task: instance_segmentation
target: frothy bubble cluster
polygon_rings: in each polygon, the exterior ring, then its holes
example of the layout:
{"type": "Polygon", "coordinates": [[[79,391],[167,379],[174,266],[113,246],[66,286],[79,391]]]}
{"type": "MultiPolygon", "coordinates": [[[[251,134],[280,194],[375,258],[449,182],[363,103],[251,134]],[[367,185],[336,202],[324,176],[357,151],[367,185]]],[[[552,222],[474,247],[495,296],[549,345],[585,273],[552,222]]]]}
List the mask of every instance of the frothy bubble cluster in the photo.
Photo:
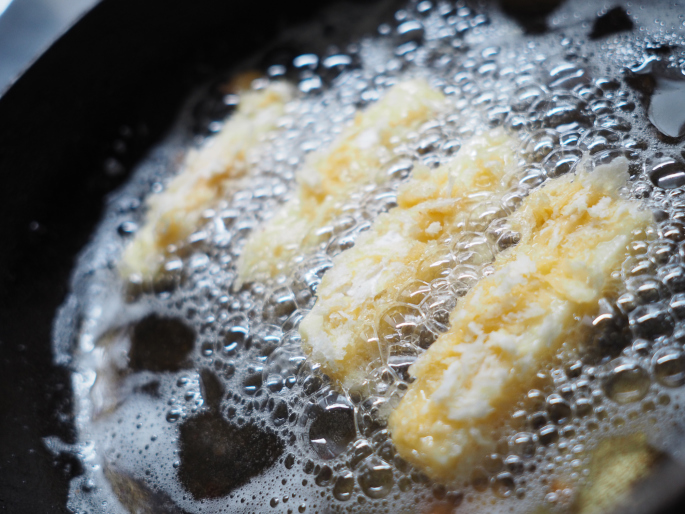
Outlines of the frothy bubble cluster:
{"type": "MultiPolygon", "coordinates": [[[[624,33],[590,43],[578,24],[534,39],[520,35],[518,27],[499,12],[483,13],[461,3],[419,1],[396,11],[393,20],[378,25],[378,33],[340,47],[298,55],[289,62],[267,63],[265,77],[252,83],[258,89],[276,79],[296,80],[301,94],[252,164],[256,174],[250,186],[203,213],[204,225],[186,241],[191,255],[172,257],[165,263],[164,280],[135,288],[122,283],[112,268],[121,250],[145,218],[139,197],[162,189],[179,149],[218,130],[239,99],[212,89],[187,108],[175,132],[140,168],[130,185],[111,200],[106,218],[75,271],[74,294],[57,320],[57,336],[79,341],[72,351],[79,443],[71,449],[83,460],[85,473],[72,481],[69,505],[76,512],[314,512],[426,512],[431,508],[526,512],[541,504],[571,505],[573,489],[586,483],[596,438],[648,429],[668,453],[673,425],[683,423],[678,411],[685,378],[685,165],[674,138],[656,131],[643,110],[645,95],[656,94],[661,76],[677,83],[683,61],[682,36],[662,31],[624,33]],[[507,417],[497,449],[463,482],[438,485],[397,455],[384,421],[410,385],[407,369],[448,326],[449,315],[463,295],[490,271],[495,254],[519,241],[505,219],[531,190],[547,180],[572,172],[583,157],[590,170],[621,155],[629,159],[631,178],[624,195],[640,199],[655,212],[658,226],[635,243],[619,274],[624,287],[619,296],[601,300],[589,339],[579,351],[563,349],[507,417]],[[356,237],[396,203],[396,188],[419,162],[433,169],[450,159],[468,138],[499,125],[519,139],[519,166],[507,194],[474,197],[462,236],[429,262],[434,280],[409,284],[378,322],[378,335],[389,342],[387,358],[369,364],[364,385],[355,391],[338,391],[301,350],[298,325],[315,302],[316,289],[335,256],[354,245],[356,237]],[[293,194],[295,172],[310,152],[325,148],[359,109],[381,97],[390,86],[409,76],[422,76],[449,98],[449,108],[399,145],[387,170],[388,182],[356,190],[333,223],[320,232],[328,237],[316,250],[296,257],[292,273],[233,292],[235,265],[249,233],[293,194]],[[77,315],[83,320],[77,328],[66,322],[77,315]],[[645,60],[656,63],[645,76],[645,60]]],[[[57,452],[66,448],[54,440],[47,443],[57,452]]]]}

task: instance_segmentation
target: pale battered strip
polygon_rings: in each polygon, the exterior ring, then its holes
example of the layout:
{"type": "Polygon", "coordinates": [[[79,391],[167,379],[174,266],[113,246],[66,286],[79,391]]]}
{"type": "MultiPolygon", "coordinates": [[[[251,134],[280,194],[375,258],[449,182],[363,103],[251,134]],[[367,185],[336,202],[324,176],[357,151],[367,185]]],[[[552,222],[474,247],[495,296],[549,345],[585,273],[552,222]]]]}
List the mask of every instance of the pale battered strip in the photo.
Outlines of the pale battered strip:
{"type": "Polygon", "coordinates": [[[512,224],[522,235],[519,245],[500,254],[495,261],[496,272],[482,280],[462,299],[450,318],[451,326],[410,368],[409,373],[416,379],[389,419],[391,435],[400,455],[434,478],[443,481],[465,476],[495,444],[496,433],[514,404],[526,390],[536,373],[549,361],[562,345],[577,346],[582,338],[578,320],[596,313],[600,297],[613,292],[618,285],[612,276],[628,255],[627,245],[653,223],[653,216],[648,211],[640,210],[638,202],[621,199],[617,191],[628,179],[626,159],[621,158],[590,173],[583,171],[554,180],[530,195],[511,218],[512,224]]]}
{"type": "Polygon", "coordinates": [[[223,128],[200,149],[190,151],[179,174],[172,179],[162,193],[148,197],[145,223],[125,250],[120,265],[120,275],[133,280],[142,281],[153,280],[161,268],[168,254],[168,245],[183,245],[187,237],[197,230],[201,220],[202,212],[240,187],[240,180],[249,175],[249,154],[269,133],[277,128],[277,121],[284,115],[285,104],[294,97],[294,88],[287,83],[276,82],[268,85],[262,90],[250,90],[240,93],[238,106],[235,112],[226,122],[223,128]]]}
{"type": "Polygon", "coordinates": [[[249,237],[237,266],[238,278],[235,285],[236,290],[245,282],[267,279],[287,270],[292,258],[310,248],[318,242],[317,232],[334,218],[352,192],[372,183],[381,183],[387,180],[383,168],[393,157],[393,150],[424,123],[435,117],[444,104],[445,95],[433,89],[423,80],[416,79],[402,82],[392,87],[383,98],[356,116],[352,125],[344,130],[328,149],[316,152],[309,156],[297,174],[297,190],[294,198],[286,203],[274,217],[249,237]]]}
{"type": "Polygon", "coordinates": [[[446,242],[455,240],[470,211],[470,194],[486,192],[502,194],[507,188],[511,173],[516,166],[515,141],[498,129],[473,138],[462,147],[453,160],[435,170],[424,168],[416,169],[411,179],[400,187],[398,193],[398,206],[377,218],[370,230],[360,235],[354,247],[334,258],[332,267],[324,276],[317,290],[317,302],[299,326],[303,347],[313,360],[321,364],[325,373],[344,386],[350,388],[364,380],[367,365],[380,357],[379,345],[387,345],[382,331],[374,328],[385,310],[398,305],[398,294],[414,280],[431,281],[435,272],[430,265],[451,250],[446,242]]]}
{"type": "MultiPolygon", "coordinates": [[[[631,491],[636,484],[650,475],[664,455],[648,444],[647,437],[644,433],[638,432],[627,436],[619,437],[611,437],[604,439],[590,452],[591,458],[589,469],[589,474],[574,503],[574,511],[580,514],[599,514],[619,511],[618,507],[625,504],[629,497],[631,491]]],[[[571,484],[558,484],[565,487],[571,484]]]]}

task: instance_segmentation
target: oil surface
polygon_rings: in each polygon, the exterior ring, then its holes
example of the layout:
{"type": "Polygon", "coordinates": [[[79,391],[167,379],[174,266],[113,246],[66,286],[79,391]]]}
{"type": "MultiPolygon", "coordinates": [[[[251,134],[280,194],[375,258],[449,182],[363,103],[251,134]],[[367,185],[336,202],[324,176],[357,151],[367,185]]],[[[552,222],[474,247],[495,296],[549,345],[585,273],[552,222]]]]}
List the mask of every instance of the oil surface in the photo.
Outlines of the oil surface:
{"type": "Polygon", "coordinates": [[[685,383],[685,220],[685,172],[682,110],[663,107],[674,100],[683,103],[684,8],[673,6],[655,10],[635,4],[598,11],[596,5],[562,5],[531,27],[489,5],[424,1],[398,5],[391,18],[377,20],[377,32],[334,46],[286,58],[266,56],[265,77],[252,83],[255,89],[281,77],[297,82],[301,96],[291,104],[278,133],[261,148],[253,183],[204,214],[207,223],[190,238],[191,255],[168,260],[164,282],[140,290],[122,282],[115,269],[119,254],[145,216],[141,199],[159,190],[178,169],[178,155],[218,130],[236,98],[221,96],[219,88],[202,88],[180,116],[177,126],[140,166],[130,184],[111,197],[100,228],[75,269],[71,295],[55,322],[55,347],[59,360],[72,362],[79,444],[70,448],[55,440],[46,441],[52,449],[74,451],[84,463],[85,473],[72,481],[69,507],[76,512],[445,512],[529,512],[535,509],[580,510],[578,496],[591,478],[591,456],[601,438],[647,432],[653,452],[670,456],[680,445],[682,387],[685,383]],[[551,178],[573,172],[582,157],[590,168],[625,155],[632,175],[624,196],[641,199],[654,213],[659,225],[633,248],[620,273],[624,288],[617,297],[602,300],[584,351],[561,353],[514,408],[498,448],[466,482],[437,485],[397,456],[384,422],[384,405],[391,405],[408,387],[407,367],[446,329],[447,317],[463,294],[489,270],[489,260],[474,257],[493,254],[516,242],[504,219],[530,191],[551,178]],[[410,350],[372,367],[362,391],[337,391],[305,356],[299,345],[298,324],[314,303],[316,288],[334,256],[347,249],[380,213],[394,207],[396,188],[418,162],[433,168],[448,160],[473,135],[499,125],[519,139],[520,165],[510,189],[502,198],[481,197],[473,203],[467,239],[457,242],[447,260],[434,263],[450,272],[411,288],[413,315],[386,316],[384,334],[410,350]],[[292,195],[295,172],[309,152],[326,147],[360,108],[378,99],[390,86],[407,77],[422,77],[450,98],[448,110],[420,128],[387,167],[388,184],[358,190],[329,229],[330,237],[312,252],[299,256],[293,273],[234,292],[235,264],[248,234],[292,195]]]}

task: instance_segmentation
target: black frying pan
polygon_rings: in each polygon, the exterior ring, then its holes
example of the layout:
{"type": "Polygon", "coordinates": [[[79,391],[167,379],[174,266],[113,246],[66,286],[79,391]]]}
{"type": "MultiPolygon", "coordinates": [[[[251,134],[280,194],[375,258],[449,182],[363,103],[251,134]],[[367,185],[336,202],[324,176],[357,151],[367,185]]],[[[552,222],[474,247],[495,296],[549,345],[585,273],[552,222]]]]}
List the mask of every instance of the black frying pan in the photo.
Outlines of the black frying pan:
{"type": "MultiPolygon", "coordinates": [[[[42,443],[42,437],[57,436],[67,442],[75,442],[71,413],[71,394],[67,368],[53,365],[50,345],[52,321],[67,292],[69,275],[77,253],[83,247],[100,216],[103,197],[125,180],[129,169],[164,133],[194,86],[225,70],[268,43],[281,28],[317,15],[322,2],[307,0],[295,2],[255,2],[219,0],[104,0],[49,49],[0,100],[0,511],[15,513],[64,512],[69,479],[81,472],[79,461],[65,454],[53,456],[42,443]],[[108,159],[115,155],[124,168],[107,166],[108,159]],[[116,141],[126,143],[123,154],[116,141]]],[[[674,463],[638,495],[634,512],[647,512],[649,505],[661,505],[661,512],[682,512],[685,507],[685,473],[674,463]],[[670,510],[662,506],[664,497],[672,503],[670,510]]],[[[529,32],[544,29],[544,15],[539,5],[550,6],[550,2],[513,1],[513,12],[529,32]]],[[[330,37],[334,26],[320,28],[330,37]]]]}

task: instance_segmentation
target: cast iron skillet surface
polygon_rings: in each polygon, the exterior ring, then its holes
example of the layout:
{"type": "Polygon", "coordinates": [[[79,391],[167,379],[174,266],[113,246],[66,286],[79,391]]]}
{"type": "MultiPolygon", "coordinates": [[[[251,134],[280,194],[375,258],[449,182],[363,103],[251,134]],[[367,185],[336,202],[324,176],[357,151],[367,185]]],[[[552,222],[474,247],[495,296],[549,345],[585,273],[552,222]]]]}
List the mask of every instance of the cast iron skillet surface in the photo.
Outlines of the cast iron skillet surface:
{"type": "MultiPolygon", "coordinates": [[[[0,101],[0,512],[65,512],[69,479],[81,473],[79,461],[66,454],[52,455],[41,442],[43,437],[56,436],[68,444],[76,441],[71,415],[71,394],[67,367],[54,366],[51,348],[51,328],[56,309],[64,301],[75,256],[86,243],[100,215],[103,197],[125,181],[129,170],[167,130],[190,90],[264,45],[282,28],[317,16],[322,3],[306,0],[290,3],[163,0],[104,0],[37,61],[0,101]],[[114,154],[121,166],[110,165],[114,154]]],[[[635,512],[645,512],[657,496],[671,499],[659,512],[681,512],[685,504],[685,473],[677,464],[670,464],[636,493],[635,512]]],[[[532,37],[548,29],[545,16],[557,2],[520,0],[508,2],[506,8],[532,37]]],[[[609,20],[608,31],[629,29],[619,20],[609,20]]],[[[329,37],[336,27],[320,27],[329,37]]]]}

